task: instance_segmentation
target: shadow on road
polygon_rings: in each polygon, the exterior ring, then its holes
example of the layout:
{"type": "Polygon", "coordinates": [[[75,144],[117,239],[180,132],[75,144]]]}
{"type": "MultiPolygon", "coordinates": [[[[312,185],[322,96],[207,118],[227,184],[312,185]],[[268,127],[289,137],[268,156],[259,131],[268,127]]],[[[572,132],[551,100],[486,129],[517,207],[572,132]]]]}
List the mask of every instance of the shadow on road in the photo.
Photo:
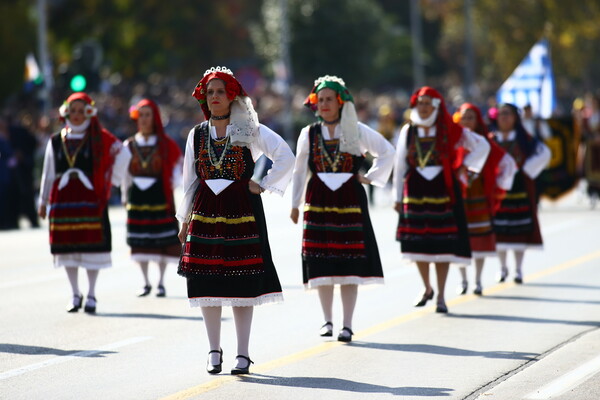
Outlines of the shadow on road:
{"type": "MultiPolygon", "coordinates": [[[[151,319],[168,320],[180,320],[203,321],[202,317],[179,316],[175,315],[156,314],[148,313],[97,313],[92,316],[97,317],[127,318],[151,319]]],[[[225,320],[226,318],[222,319],[225,320]]]]}
{"type": "Polygon", "coordinates": [[[487,300],[487,299],[494,300],[507,300],[528,301],[532,301],[547,302],[556,303],[579,304],[600,304],[600,301],[596,300],[572,300],[568,299],[546,298],[538,297],[516,296],[486,296],[482,299],[487,300]]]}
{"type": "Polygon", "coordinates": [[[81,350],[63,350],[55,348],[51,348],[38,346],[33,346],[17,344],[0,343],[0,353],[7,353],[29,355],[45,355],[68,356],[78,356],[89,358],[101,358],[108,355],[117,353],[114,351],[102,351],[89,355],[82,355],[87,351],[81,350]]]}
{"type": "Polygon", "coordinates": [[[579,289],[596,290],[600,290],[600,286],[592,285],[577,284],[563,283],[549,283],[533,282],[531,283],[527,282],[526,285],[536,287],[545,287],[568,288],[579,289]]]}
{"type": "Polygon", "coordinates": [[[420,353],[425,353],[449,356],[482,357],[486,358],[497,359],[531,360],[538,356],[538,353],[531,353],[507,351],[478,351],[442,346],[423,344],[402,344],[380,343],[364,342],[354,341],[347,345],[354,347],[361,347],[375,349],[409,352],[420,353]]]}
{"type": "Polygon", "coordinates": [[[512,322],[537,323],[548,324],[560,324],[582,326],[600,327],[600,321],[584,321],[568,320],[545,318],[524,317],[516,316],[497,315],[485,314],[458,314],[452,313],[447,315],[448,318],[465,319],[482,319],[495,321],[512,322]]]}
{"type": "Polygon", "coordinates": [[[252,376],[244,376],[239,378],[242,382],[268,385],[316,389],[327,389],[337,391],[344,391],[356,393],[389,393],[394,395],[422,397],[448,397],[454,389],[448,388],[414,387],[391,387],[336,378],[318,377],[280,377],[268,375],[256,374],[252,374],[252,376]]]}

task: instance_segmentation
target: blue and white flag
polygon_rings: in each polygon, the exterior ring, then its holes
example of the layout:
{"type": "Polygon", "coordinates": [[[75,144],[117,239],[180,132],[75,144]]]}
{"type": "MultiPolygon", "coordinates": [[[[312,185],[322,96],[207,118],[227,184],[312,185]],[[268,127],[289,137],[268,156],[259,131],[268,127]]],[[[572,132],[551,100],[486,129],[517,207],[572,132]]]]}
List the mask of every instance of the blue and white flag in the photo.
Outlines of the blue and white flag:
{"type": "Polygon", "coordinates": [[[545,119],[550,118],[556,106],[555,85],[550,54],[549,44],[547,39],[542,39],[533,46],[527,55],[511,75],[503,84],[496,94],[498,103],[511,103],[522,109],[525,105],[531,105],[533,114],[538,117],[545,119]]]}

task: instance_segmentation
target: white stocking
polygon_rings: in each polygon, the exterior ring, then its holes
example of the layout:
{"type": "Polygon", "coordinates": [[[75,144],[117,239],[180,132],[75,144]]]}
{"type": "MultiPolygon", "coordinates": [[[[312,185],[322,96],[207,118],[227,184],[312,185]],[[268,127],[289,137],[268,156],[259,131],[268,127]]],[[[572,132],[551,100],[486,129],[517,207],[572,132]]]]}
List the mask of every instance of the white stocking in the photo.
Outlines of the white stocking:
{"type": "Polygon", "coordinates": [[[146,261],[140,261],[139,264],[145,282],[145,286],[149,286],[150,285],[148,273],[148,262],[146,261]]]}
{"type": "Polygon", "coordinates": [[[334,285],[327,285],[325,286],[319,286],[317,287],[320,300],[325,321],[328,322],[332,321],[332,311],[333,303],[334,285]]]}
{"type": "Polygon", "coordinates": [[[158,263],[159,269],[159,273],[160,273],[159,277],[159,281],[158,285],[160,286],[164,286],[164,277],[167,265],[167,263],[163,261],[158,263]]]}
{"type": "Polygon", "coordinates": [[[515,250],[514,252],[516,268],[516,275],[520,277],[522,277],[522,267],[524,256],[524,250],[515,250]]]}
{"type": "Polygon", "coordinates": [[[88,298],[91,297],[96,297],[95,295],[95,291],[96,283],[99,272],[99,270],[86,269],[86,270],[88,277],[89,286],[88,291],[88,298]]]}
{"type": "Polygon", "coordinates": [[[341,285],[341,294],[343,309],[343,327],[347,327],[352,329],[352,325],[353,315],[357,298],[357,285],[341,285]]]}
{"type": "MultiPolygon", "coordinates": [[[[220,350],[221,317],[222,311],[222,307],[201,307],[203,317],[207,333],[210,349],[211,350],[220,350]]],[[[220,354],[216,353],[211,353],[209,357],[210,359],[210,364],[217,365],[220,363],[220,354]]]]}
{"type": "MultiPolygon", "coordinates": [[[[249,343],[253,313],[253,307],[232,307],[237,337],[237,354],[249,357],[249,343]]],[[[244,368],[248,366],[248,361],[244,359],[236,358],[237,363],[236,367],[240,368],[244,368]]]]}
{"type": "Polygon", "coordinates": [[[71,286],[72,288],[73,296],[79,296],[80,294],[80,290],[78,284],[78,267],[65,267],[66,272],[71,286]]]}
{"type": "Polygon", "coordinates": [[[507,251],[503,250],[498,250],[497,252],[501,266],[501,270],[504,275],[507,271],[507,251]]]}
{"type": "Polygon", "coordinates": [[[476,258],[475,260],[476,274],[476,285],[481,286],[481,280],[482,272],[485,260],[485,258],[476,258]]]}

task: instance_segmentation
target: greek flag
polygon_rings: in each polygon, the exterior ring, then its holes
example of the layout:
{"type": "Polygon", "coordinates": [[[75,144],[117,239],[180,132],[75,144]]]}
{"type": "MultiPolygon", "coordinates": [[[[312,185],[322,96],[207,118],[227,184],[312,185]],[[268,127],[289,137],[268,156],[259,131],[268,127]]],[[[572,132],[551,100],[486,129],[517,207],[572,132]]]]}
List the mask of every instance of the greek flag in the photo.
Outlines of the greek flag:
{"type": "Polygon", "coordinates": [[[503,84],[496,94],[498,103],[511,103],[521,108],[527,105],[531,105],[533,114],[538,117],[545,119],[550,118],[556,106],[555,85],[551,61],[549,44],[547,39],[542,39],[533,46],[527,55],[511,75],[503,84]]]}

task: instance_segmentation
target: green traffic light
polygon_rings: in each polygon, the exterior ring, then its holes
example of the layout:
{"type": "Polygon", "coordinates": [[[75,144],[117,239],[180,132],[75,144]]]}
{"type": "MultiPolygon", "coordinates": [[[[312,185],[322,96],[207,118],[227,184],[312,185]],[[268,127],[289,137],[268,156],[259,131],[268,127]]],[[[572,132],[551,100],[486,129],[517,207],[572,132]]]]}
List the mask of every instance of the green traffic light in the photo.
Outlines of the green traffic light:
{"type": "Polygon", "coordinates": [[[73,76],[70,82],[70,87],[73,91],[77,92],[85,90],[87,83],[86,78],[82,75],[77,75],[73,76]]]}

